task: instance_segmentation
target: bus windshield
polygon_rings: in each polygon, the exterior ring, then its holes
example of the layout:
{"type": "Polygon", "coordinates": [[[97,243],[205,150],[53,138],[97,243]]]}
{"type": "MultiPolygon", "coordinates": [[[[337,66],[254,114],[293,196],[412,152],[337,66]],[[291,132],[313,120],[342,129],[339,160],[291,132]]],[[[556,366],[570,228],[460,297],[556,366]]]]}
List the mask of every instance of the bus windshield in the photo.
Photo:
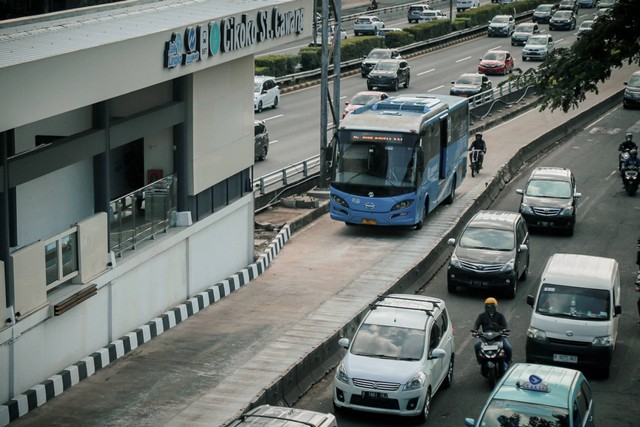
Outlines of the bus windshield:
{"type": "Polygon", "coordinates": [[[415,154],[419,136],[412,134],[364,131],[340,131],[336,149],[333,185],[339,186],[344,185],[403,188],[409,191],[415,190],[416,184],[416,158],[415,154]]]}

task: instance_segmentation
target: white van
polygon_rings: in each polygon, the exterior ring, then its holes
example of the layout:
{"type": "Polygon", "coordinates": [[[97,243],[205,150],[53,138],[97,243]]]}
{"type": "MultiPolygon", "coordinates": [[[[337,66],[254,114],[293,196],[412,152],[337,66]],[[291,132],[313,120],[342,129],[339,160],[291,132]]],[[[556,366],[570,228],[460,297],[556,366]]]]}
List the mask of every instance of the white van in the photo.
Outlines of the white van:
{"type": "Polygon", "coordinates": [[[481,5],[479,0],[456,0],[456,6],[457,12],[461,12],[467,10],[475,8],[477,8],[481,5]]]}
{"type": "Polygon", "coordinates": [[[542,275],[537,297],[529,295],[526,302],[534,308],[527,333],[526,354],[526,362],[567,366],[575,369],[579,367],[590,368],[595,367],[606,377],[609,373],[609,369],[617,337],[619,318],[621,313],[620,296],[620,278],[617,261],[610,258],[572,254],[554,254],[548,261],[542,275]]]}

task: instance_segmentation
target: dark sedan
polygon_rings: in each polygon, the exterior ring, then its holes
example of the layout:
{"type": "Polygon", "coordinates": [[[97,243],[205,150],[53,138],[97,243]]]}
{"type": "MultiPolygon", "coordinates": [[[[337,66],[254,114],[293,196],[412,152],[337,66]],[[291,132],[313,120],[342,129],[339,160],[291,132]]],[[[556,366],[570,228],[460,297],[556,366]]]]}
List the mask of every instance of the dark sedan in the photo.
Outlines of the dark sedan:
{"type": "Polygon", "coordinates": [[[488,77],[482,74],[476,73],[464,73],[454,82],[452,82],[453,85],[450,90],[450,95],[454,95],[458,96],[467,97],[479,94],[492,88],[492,83],[488,77]]]}
{"type": "Polygon", "coordinates": [[[401,83],[405,88],[409,88],[410,78],[410,67],[407,61],[403,59],[388,59],[379,61],[374,68],[369,74],[367,80],[367,87],[370,91],[377,87],[388,87],[395,91],[397,91],[401,83]]]}
{"type": "Polygon", "coordinates": [[[576,28],[576,18],[573,12],[568,10],[557,10],[552,17],[549,22],[549,30],[572,30],[576,28]]]}

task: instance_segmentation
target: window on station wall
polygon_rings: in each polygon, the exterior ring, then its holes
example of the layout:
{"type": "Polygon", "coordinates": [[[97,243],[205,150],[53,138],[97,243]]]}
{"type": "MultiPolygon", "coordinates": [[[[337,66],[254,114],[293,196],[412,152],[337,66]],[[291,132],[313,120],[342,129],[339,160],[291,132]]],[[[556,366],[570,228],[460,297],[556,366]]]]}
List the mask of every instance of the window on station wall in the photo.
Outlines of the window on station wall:
{"type": "Polygon", "coordinates": [[[75,230],[46,242],[44,247],[45,253],[46,282],[47,290],[48,291],[78,275],[78,250],[77,231],[75,230]]]}

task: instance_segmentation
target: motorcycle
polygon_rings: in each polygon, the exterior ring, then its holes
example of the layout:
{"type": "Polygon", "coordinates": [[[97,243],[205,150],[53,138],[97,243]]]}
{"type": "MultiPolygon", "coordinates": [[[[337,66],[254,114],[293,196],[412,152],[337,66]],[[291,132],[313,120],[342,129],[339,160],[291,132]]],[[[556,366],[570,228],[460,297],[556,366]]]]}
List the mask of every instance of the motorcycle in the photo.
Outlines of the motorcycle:
{"type": "Polygon", "coordinates": [[[471,331],[473,336],[480,339],[480,350],[479,355],[481,362],[481,374],[485,377],[489,379],[492,389],[497,382],[504,374],[508,368],[506,353],[503,348],[503,337],[509,336],[509,330],[505,330],[499,331],[487,331],[481,332],[474,330],[471,331]]]}
{"type": "Polygon", "coordinates": [[[482,170],[482,158],[480,154],[483,151],[479,149],[472,149],[471,152],[471,158],[470,165],[471,173],[472,177],[475,177],[479,172],[481,168],[482,170]]]}
{"type": "Polygon", "coordinates": [[[368,6],[367,11],[374,11],[378,9],[378,5],[377,2],[373,2],[368,6]]]}
{"type": "Polygon", "coordinates": [[[638,167],[628,167],[622,171],[622,177],[623,185],[625,190],[629,196],[633,196],[637,192],[640,182],[638,174],[638,167]]]}

